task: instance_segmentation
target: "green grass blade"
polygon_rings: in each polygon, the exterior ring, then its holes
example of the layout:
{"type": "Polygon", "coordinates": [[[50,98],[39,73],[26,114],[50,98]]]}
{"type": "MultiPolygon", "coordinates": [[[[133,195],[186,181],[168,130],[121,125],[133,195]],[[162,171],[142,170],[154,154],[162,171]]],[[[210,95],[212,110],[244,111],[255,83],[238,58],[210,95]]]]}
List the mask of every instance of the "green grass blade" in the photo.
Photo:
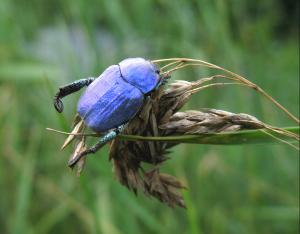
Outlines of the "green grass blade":
{"type": "Polygon", "coordinates": [[[61,72],[57,67],[46,64],[31,63],[27,62],[28,63],[12,63],[0,64],[0,81],[8,81],[29,82],[43,82],[43,78],[46,76],[54,80],[57,79],[62,76],[61,72]]]}
{"type": "MultiPolygon", "coordinates": [[[[145,141],[155,141],[174,142],[183,143],[202,144],[225,145],[253,144],[277,143],[279,142],[277,138],[289,142],[294,142],[295,140],[291,138],[266,130],[256,129],[258,130],[247,130],[236,132],[220,133],[210,134],[188,135],[175,136],[163,137],[148,137],[129,135],[120,135],[120,138],[124,140],[129,140],[134,141],[138,140],[145,141]],[[270,136],[271,133],[274,137],[270,136]],[[270,134],[266,134],[266,132],[270,134]]],[[[282,129],[299,135],[299,127],[287,127],[282,129]]]]}

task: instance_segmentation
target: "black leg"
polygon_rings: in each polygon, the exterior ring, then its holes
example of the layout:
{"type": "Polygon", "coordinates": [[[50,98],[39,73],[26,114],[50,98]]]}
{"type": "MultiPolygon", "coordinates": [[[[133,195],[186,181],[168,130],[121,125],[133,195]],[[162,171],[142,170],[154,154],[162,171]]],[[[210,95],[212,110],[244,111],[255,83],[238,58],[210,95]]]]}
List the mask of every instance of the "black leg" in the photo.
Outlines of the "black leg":
{"type": "Polygon", "coordinates": [[[60,113],[63,111],[63,104],[61,100],[64,97],[79,90],[85,86],[87,86],[92,83],[95,79],[96,78],[90,77],[92,78],[81,79],[67,85],[63,87],[60,87],[58,92],[57,93],[54,97],[54,106],[56,110],[60,113]]]}
{"type": "Polygon", "coordinates": [[[80,159],[81,158],[89,154],[91,154],[95,153],[108,142],[112,140],[125,129],[126,125],[125,123],[117,128],[109,132],[105,135],[99,139],[99,140],[95,145],[88,149],[82,152],[68,162],[68,166],[72,168],[73,168],[80,159]]]}

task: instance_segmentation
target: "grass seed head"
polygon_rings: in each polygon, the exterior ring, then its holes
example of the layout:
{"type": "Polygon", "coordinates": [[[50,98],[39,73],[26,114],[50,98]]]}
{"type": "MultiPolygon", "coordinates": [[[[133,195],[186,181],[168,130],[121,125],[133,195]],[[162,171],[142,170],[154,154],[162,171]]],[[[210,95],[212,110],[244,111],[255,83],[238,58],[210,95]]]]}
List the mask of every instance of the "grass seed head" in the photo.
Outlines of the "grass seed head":
{"type": "MultiPolygon", "coordinates": [[[[179,111],[191,97],[193,93],[200,90],[202,84],[216,77],[205,78],[195,82],[181,81],[176,81],[172,83],[166,88],[163,86],[151,94],[146,100],[141,110],[128,124],[123,134],[128,135],[155,136],[175,136],[187,134],[194,134],[217,133],[247,129],[272,128],[253,117],[244,113],[237,114],[222,110],[210,109],[192,110],[181,112],[179,111]]],[[[160,173],[160,168],[168,158],[169,149],[179,143],[175,143],[148,141],[123,141],[117,138],[112,141],[110,147],[109,158],[113,164],[113,170],[116,177],[119,182],[135,193],[142,192],[148,196],[154,197],[172,207],[176,206],[185,207],[185,204],[180,192],[185,187],[178,179],[170,175],[160,173]],[[144,163],[153,167],[148,171],[144,169],[144,163]]],[[[86,149],[86,137],[73,135],[68,137],[63,146],[63,148],[75,140],[74,152],[71,157],[71,159],[86,149]]],[[[74,122],[74,128],[72,133],[82,133],[86,130],[83,121],[76,115],[74,122]]],[[[77,174],[80,174],[83,169],[86,158],[83,156],[77,164],[77,174]]]]}

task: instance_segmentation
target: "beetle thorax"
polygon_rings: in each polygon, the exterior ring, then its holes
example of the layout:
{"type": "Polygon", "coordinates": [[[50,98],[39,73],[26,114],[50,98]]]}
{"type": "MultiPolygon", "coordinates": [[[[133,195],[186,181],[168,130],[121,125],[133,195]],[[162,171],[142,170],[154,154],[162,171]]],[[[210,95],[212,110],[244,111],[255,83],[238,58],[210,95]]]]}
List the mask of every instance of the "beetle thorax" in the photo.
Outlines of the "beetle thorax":
{"type": "Polygon", "coordinates": [[[157,72],[158,70],[156,66],[152,63],[142,58],[129,58],[124,60],[119,63],[120,72],[123,79],[140,90],[141,90],[143,94],[146,94],[154,90],[157,85],[159,81],[159,75],[157,72]]]}

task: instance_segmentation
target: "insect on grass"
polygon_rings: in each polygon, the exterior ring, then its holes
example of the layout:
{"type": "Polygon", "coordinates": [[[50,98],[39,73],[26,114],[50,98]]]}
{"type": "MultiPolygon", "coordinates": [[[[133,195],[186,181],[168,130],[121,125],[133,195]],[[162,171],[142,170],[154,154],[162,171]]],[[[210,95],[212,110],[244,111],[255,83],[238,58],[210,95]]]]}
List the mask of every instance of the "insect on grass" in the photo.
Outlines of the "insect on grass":
{"type": "Polygon", "coordinates": [[[73,168],[76,164],[78,174],[82,171],[88,154],[97,152],[106,143],[110,142],[110,153],[109,157],[113,164],[115,174],[119,182],[134,192],[142,191],[147,195],[155,197],[171,206],[185,206],[179,190],[185,188],[183,184],[174,177],[160,172],[160,166],[168,159],[167,155],[172,147],[184,141],[184,137],[191,135],[197,137],[202,136],[202,142],[221,133],[234,132],[250,129],[259,129],[272,138],[297,148],[292,140],[299,142],[299,134],[265,124],[254,117],[246,114],[237,114],[221,110],[207,109],[181,112],[179,111],[194,94],[204,89],[217,86],[236,85],[252,88],[267,98],[286,113],[289,117],[299,124],[299,120],[276,101],[262,89],[243,77],[218,66],[200,60],[181,58],[165,59],[149,61],[142,58],[130,58],[122,61],[118,64],[110,66],[97,78],[89,78],[76,81],[59,89],[54,98],[54,106],[61,113],[63,109],[62,98],[86,86],[87,88],[80,98],[77,107],[77,115],[74,122],[74,128],[62,146],[63,149],[73,141],[75,146],[68,165],[73,168]],[[211,68],[222,73],[209,77],[203,78],[195,82],[181,81],[170,82],[166,89],[166,84],[172,73],[185,68],[198,66],[211,68]],[[88,147],[86,141],[89,136],[98,137],[98,141],[93,147],[88,147]],[[151,164],[153,168],[147,171],[143,168],[143,163],[151,164]],[[92,129],[94,133],[87,133],[87,129],[92,129]],[[127,136],[133,136],[133,140],[127,136]]]}

